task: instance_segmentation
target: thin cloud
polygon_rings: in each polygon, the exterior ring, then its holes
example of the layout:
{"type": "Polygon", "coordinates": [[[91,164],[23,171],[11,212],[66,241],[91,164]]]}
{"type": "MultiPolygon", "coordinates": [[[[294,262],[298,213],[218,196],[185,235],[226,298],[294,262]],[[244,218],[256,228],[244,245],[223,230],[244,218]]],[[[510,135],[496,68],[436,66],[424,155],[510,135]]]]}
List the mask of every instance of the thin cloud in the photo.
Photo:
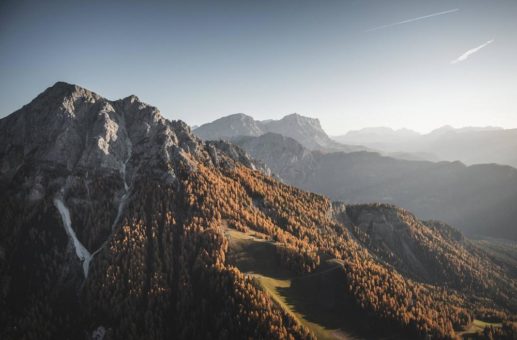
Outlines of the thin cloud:
{"type": "Polygon", "coordinates": [[[490,40],[480,45],[467,51],[461,55],[457,58],[451,61],[451,64],[455,64],[463,61],[467,59],[473,54],[477,52],[483,48],[487,46],[495,40],[493,39],[490,40]]]}
{"type": "Polygon", "coordinates": [[[453,9],[445,11],[435,13],[427,15],[409,19],[402,21],[376,27],[367,30],[364,32],[370,32],[379,30],[395,26],[409,23],[429,18],[433,17],[447,14],[452,13],[459,11],[458,7],[457,9],[453,9]]]}

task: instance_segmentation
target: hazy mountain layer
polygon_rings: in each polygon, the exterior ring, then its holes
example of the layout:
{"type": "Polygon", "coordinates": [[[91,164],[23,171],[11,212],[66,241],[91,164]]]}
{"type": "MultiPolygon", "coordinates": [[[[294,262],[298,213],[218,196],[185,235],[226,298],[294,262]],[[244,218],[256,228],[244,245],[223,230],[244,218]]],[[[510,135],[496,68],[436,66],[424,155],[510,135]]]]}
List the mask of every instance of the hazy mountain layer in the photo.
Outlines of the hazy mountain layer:
{"type": "Polygon", "coordinates": [[[414,212],[419,217],[425,219],[438,219],[456,226],[470,235],[484,235],[517,240],[517,210],[513,207],[517,201],[517,169],[506,166],[492,165],[482,165],[466,166],[458,162],[444,162],[408,161],[386,157],[371,152],[345,153],[323,153],[307,150],[293,139],[273,134],[267,134],[259,137],[243,137],[232,139],[253,157],[263,161],[276,174],[286,182],[307,190],[327,195],[333,199],[353,203],[380,202],[393,203],[414,212]]]}
{"type": "Polygon", "coordinates": [[[336,142],[329,137],[321,127],[319,120],[314,118],[305,117],[298,114],[291,114],[286,116],[279,120],[256,121],[251,117],[244,114],[235,114],[220,118],[210,123],[204,124],[193,131],[196,135],[205,140],[231,139],[236,137],[245,136],[259,136],[269,132],[276,133],[293,138],[307,148],[311,150],[330,151],[343,151],[347,152],[354,151],[365,150],[368,148],[354,145],[345,145],[336,142]]]}
{"type": "Polygon", "coordinates": [[[517,167],[517,129],[504,129],[492,127],[471,127],[456,129],[446,126],[424,135],[405,129],[397,130],[386,128],[369,128],[350,132],[345,135],[333,138],[342,143],[363,145],[380,151],[392,153],[400,152],[417,154],[430,160],[443,160],[454,161],[458,160],[468,165],[473,164],[495,163],[517,167]]]}

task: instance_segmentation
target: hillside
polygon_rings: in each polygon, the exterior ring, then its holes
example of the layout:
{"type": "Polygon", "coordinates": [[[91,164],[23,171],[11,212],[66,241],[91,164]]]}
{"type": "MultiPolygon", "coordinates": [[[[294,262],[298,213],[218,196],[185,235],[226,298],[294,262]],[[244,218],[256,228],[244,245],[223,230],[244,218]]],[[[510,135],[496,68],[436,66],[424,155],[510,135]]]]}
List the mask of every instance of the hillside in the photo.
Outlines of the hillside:
{"type": "Polygon", "coordinates": [[[517,308],[517,298],[511,295],[491,292],[489,286],[507,287],[501,291],[511,292],[517,288],[511,277],[504,268],[494,264],[486,253],[463,236],[460,232],[445,224],[437,221],[420,221],[412,214],[405,210],[391,205],[381,204],[345,205],[341,203],[336,203],[333,210],[338,213],[337,219],[343,221],[355,238],[372,253],[396,268],[401,273],[418,281],[438,285],[445,285],[460,291],[474,290],[504,304],[508,304],[509,308],[517,308]]]}
{"type": "MultiPolygon", "coordinates": [[[[372,324],[382,334],[397,334],[411,338],[450,338],[470,327],[475,318],[502,324],[506,336],[512,336],[511,319],[516,311],[510,300],[503,298],[515,293],[515,284],[495,262],[467,250],[455,252],[441,245],[454,245],[448,240],[456,235],[432,224],[410,222],[415,235],[426,235],[426,242],[417,245],[441,260],[433,262],[433,269],[453,273],[459,289],[449,288],[449,282],[435,282],[417,277],[388,262],[351,232],[353,225],[361,228],[361,222],[351,210],[351,221],[340,219],[343,207],[335,208],[327,198],[283,184],[256,168],[255,163],[226,143],[205,143],[193,135],[185,123],[164,119],[156,108],[143,103],[133,96],[113,102],[76,85],[57,83],[27,105],[0,121],[0,208],[0,271],[1,283],[0,338],[5,339],[63,339],[89,337],[108,339],[158,339],[313,338],[314,334],[301,319],[291,313],[263,282],[259,282],[232,258],[232,241],[227,230],[252,233],[275,245],[275,266],[290,273],[292,282],[314,285],[303,278],[310,273],[321,273],[331,260],[339,274],[325,276],[325,285],[342,288],[334,297],[343,299],[340,305],[372,324]],[[480,288],[472,278],[476,275],[500,278],[486,281],[480,288]]],[[[369,214],[384,216],[385,208],[372,206],[369,214]]],[[[338,312],[337,319],[347,316],[338,312]]]]}
{"type": "Polygon", "coordinates": [[[382,336],[368,328],[360,318],[354,317],[353,311],[347,303],[343,287],[343,281],[342,262],[334,260],[323,260],[320,266],[313,272],[301,275],[297,275],[282,266],[279,260],[277,247],[282,245],[270,240],[264,239],[264,235],[250,231],[245,233],[232,229],[226,229],[225,234],[229,239],[228,258],[229,263],[234,264],[244,273],[252,276],[272,297],[276,301],[297,320],[308,328],[320,339],[350,339],[359,338],[357,334],[382,336]]]}
{"type": "Polygon", "coordinates": [[[308,150],[294,140],[280,135],[267,134],[259,137],[243,137],[232,139],[254,158],[261,160],[276,174],[287,183],[310,191],[328,195],[331,199],[354,203],[382,202],[395,204],[413,212],[421,219],[435,219],[444,221],[459,228],[469,235],[487,236],[517,240],[517,213],[514,208],[514,202],[517,202],[517,169],[493,164],[466,166],[458,162],[445,162],[411,161],[392,158],[369,152],[343,153],[324,153],[308,150]]]}

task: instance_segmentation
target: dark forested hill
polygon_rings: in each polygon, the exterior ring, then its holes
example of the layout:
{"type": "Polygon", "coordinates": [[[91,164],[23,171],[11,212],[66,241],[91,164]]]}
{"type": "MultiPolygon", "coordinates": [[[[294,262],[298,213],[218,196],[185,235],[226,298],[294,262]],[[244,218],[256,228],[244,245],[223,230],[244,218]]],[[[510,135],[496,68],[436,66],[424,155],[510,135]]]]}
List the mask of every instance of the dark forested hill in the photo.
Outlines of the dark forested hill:
{"type": "Polygon", "coordinates": [[[463,242],[454,230],[435,222],[420,222],[411,214],[393,207],[373,205],[363,207],[332,204],[327,198],[286,185],[258,170],[254,162],[228,144],[201,142],[184,123],[164,119],[157,109],[141,102],[134,96],[112,102],[78,86],[57,83],[21,109],[0,121],[0,302],[0,339],[61,339],[80,338],[115,339],[169,339],[312,338],[313,334],[269,295],[252,276],[243,274],[227,260],[228,240],[224,230],[228,228],[254,233],[274,243],[279,264],[297,276],[318,270],[323,259],[336,259],[341,275],[330,276],[342,290],[347,306],[384,334],[398,334],[403,337],[453,338],[477,319],[495,323],[499,335],[511,337],[515,283],[506,272],[481,251],[463,242]],[[409,251],[390,255],[391,243],[378,241],[376,229],[389,231],[395,243],[403,239],[409,251]],[[416,261],[402,264],[412,253],[416,261]]]}

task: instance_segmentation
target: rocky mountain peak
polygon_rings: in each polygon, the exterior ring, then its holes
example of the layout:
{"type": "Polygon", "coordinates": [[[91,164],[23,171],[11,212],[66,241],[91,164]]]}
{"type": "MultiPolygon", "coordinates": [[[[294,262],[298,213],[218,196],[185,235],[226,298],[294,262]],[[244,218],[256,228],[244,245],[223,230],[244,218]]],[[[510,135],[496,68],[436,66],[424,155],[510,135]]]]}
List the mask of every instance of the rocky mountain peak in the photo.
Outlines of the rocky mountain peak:
{"type": "Polygon", "coordinates": [[[250,116],[243,113],[236,113],[228,116],[228,118],[233,119],[249,121],[255,120],[250,116]]]}
{"type": "Polygon", "coordinates": [[[338,151],[351,152],[355,151],[366,150],[364,147],[349,145],[344,145],[334,141],[330,138],[322,128],[319,119],[307,117],[294,112],[278,120],[268,120],[258,121],[244,114],[236,114],[220,118],[210,123],[204,124],[193,131],[196,135],[205,140],[216,140],[221,139],[232,140],[244,136],[258,137],[267,133],[272,133],[291,138],[309,150],[315,150],[327,152],[338,151]]]}
{"type": "Polygon", "coordinates": [[[136,102],[140,102],[139,98],[135,95],[130,95],[122,99],[122,101],[132,103],[136,102]]]}
{"type": "Polygon", "coordinates": [[[329,149],[338,150],[343,146],[331,140],[324,130],[322,128],[318,119],[306,117],[295,113],[288,115],[279,120],[269,122],[265,125],[264,130],[293,138],[307,148],[313,150],[320,150],[329,149]]]}
{"type": "Polygon", "coordinates": [[[59,98],[60,97],[92,97],[98,99],[102,98],[99,95],[89,90],[77,85],[61,81],[58,81],[52,86],[48,88],[37,97],[36,96],[36,100],[41,97],[59,98]]]}
{"type": "Polygon", "coordinates": [[[183,122],[169,121],[162,116],[157,108],[143,103],[135,96],[130,96],[120,100],[111,101],[79,86],[62,82],[58,82],[44,91],[30,103],[12,114],[0,120],[0,154],[2,161],[0,168],[0,176],[10,178],[23,166],[27,167],[29,163],[53,168],[62,167],[72,172],[96,169],[103,169],[107,171],[124,172],[127,164],[127,170],[148,169],[152,172],[164,171],[174,177],[167,163],[183,155],[182,150],[196,157],[207,158],[200,152],[201,142],[193,136],[189,127],[183,122]]]}
{"type": "Polygon", "coordinates": [[[319,119],[305,116],[301,115],[297,113],[293,113],[283,117],[280,121],[290,122],[294,122],[301,125],[307,125],[317,129],[323,130],[320,123],[319,119]]]}
{"type": "Polygon", "coordinates": [[[195,130],[195,134],[201,138],[207,140],[230,139],[237,136],[259,136],[264,133],[261,124],[249,116],[241,113],[238,113],[220,118],[210,123],[204,124],[195,130]]]}

